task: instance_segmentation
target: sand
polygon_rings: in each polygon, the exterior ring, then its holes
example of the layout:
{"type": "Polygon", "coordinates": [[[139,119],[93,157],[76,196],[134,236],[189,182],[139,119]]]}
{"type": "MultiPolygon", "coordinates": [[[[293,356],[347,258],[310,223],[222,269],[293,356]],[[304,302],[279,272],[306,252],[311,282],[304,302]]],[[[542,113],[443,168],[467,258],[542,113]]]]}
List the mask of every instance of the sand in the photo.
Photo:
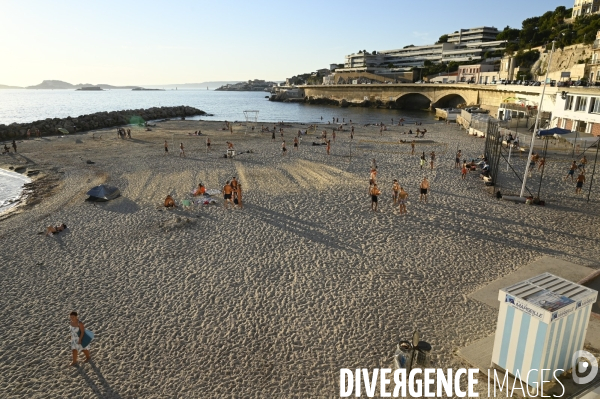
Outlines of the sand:
{"type": "Polygon", "coordinates": [[[0,166],[23,166],[39,171],[38,188],[41,194],[0,221],[0,275],[2,279],[0,311],[0,397],[145,398],[339,397],[339,368],[393,367],[392,358],[398,340],[410,337],[416,328],[433,347],[434,367],[466,367],[453,355],[457,348],[495,332],[497,312],[465,295],[545,254],[595,268],[600,268],[598,189],[589,203],[573,193],[575,184],[562,182],[569,160],[549,158],[545,190],[546,208],[496,200],[474,172],[461,181],[459,169],[453,169],[455,148],[460,147],[468,159],[483,153],[484,142],[452,126],[427,121],[423,126],[429,130],[424,142],[417,142],[417,153],[435,150],[438,156],[435,170],[419,170],[418,155],[410,156],[410,146],[397,141],[412,138],[400,133],[416,126],[393,127],[381,137],[378,127],[357,126],[350,159],[349,132],[339,133],[328,157],[324,147],[310,145],[316,136],[305,136],[298,152],[293,150],[293,136],[302,125],[284,128],[289,155],[282,158],[280,139],[272,142],[270,133],[244,132],[244,127],[236,124],[233,135],[220,129],[220,122],[174,121],[162,123],[151,132],[133,129],[133,140],[119,140],[114,130],[19,142],[20,154],[0,157],[0,166]],[[165,210],[159,206],[168,193],[181,200],[200,182],[215,190],[234,175],[244,186],[244,209],[224,210],[221,198],[217,205],[185,210],[165,210]],[[69,313],[74,309],[96,337],[91,347],[93,362],[70,368],[69,313]],[[102,182],[121,188],[122,198],[106,203],[84,203],[86,190],[102,182]],[[377,213],[371,211],[367,193],[370,161],[375,157],[379,168],[378,181],[383,192],[377,213]],[[396,177],[409,193],[408,215],[402,217],[391,204],[392,179],[396,177]],[[418,204],[418,187],[423,175],[431,180],[429,204],[418,204]],[[48,225],[65,222],[69,229],[53,238],[37,234],[48,225]],[[213,151],[206,155],[203,136],[185,135],[199,128],[211,138],[213,151]],[[227,160],[222,157],[229,139],[238,151],[251,151],[227,160]],[[177,147],[183,141],[188,157],[179,159],[177,147]],[[163,155],[163,140],[168,139],[171,153],[163,155]]]}

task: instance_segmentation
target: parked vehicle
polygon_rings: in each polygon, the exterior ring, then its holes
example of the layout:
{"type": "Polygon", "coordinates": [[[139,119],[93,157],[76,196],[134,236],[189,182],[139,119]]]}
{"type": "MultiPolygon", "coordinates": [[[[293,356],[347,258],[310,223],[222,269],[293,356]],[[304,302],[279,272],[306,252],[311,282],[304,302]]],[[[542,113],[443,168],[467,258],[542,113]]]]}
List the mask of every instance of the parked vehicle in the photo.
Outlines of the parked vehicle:
{"type": "Polygon", "coordinates": [[[541,82],[537,81],[535,82],[534,82],[532,86],[541,86],[541,82]]]}
{"type": "Polygon", "coordinates": [[[551,80],[550,82],[550,86],[553,87],[557,86],[556,85],[556,80],[551,80]]]}
{"type": "Polygon", "coordinates": [[[557,83],[557,87],[570,87],[569,81],[560,81],[557,83]]]}

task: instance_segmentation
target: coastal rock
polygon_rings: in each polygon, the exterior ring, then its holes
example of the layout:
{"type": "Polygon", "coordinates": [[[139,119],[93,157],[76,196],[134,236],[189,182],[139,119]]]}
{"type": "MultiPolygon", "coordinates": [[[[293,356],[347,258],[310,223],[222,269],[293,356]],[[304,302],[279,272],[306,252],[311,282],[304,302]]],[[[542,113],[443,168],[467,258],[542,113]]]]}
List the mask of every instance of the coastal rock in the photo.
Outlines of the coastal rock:
{"type": "Polygon", "coordinates": [[[49,135],[58,134],[57,128],[63,128],[67,130],[71,133],[80,132],[102,128],[108,128],[132,124],[136,124],[158,119],[203,115],[207,115],[205,112],[196,108],[185,106],[178,106],[174,107],[155,107],[147,109],[125,110],[120,111],[102,112],[86,115],[82,115],[75,118],[71,117],[63,118],[51,118],[23,124],[13,123],[9,125],[0,124],[0,139],[11,139],[25,137],[26,133],[28,129],[39,129],[43,136],[49,135]]]}

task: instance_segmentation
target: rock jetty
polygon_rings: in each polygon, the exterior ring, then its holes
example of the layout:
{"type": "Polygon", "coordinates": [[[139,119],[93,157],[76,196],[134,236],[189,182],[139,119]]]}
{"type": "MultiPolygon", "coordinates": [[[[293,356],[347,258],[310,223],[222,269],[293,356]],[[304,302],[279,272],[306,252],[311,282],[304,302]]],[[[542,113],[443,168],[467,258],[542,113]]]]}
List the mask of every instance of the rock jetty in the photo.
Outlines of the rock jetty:
{"type": "Polygon", "coordinates": [[[50,118],[22,124],[14,123],[8,125],[0,124],[0,139],[17,138],[25,136],[28,129],[39,129],[43,135],[62,134],[57,129],[62,128],[67,130],[71,133],[126,125],[134,123],[142,123],[146,121],[168,118],[202,115],[208,115],[203,111],[192,107],[184,106],[177,106],[175,107],[155,107],[147,109],[126,110],[107,112],[100,112],[92,114],[75,117],[59,118],[50,118]]]}

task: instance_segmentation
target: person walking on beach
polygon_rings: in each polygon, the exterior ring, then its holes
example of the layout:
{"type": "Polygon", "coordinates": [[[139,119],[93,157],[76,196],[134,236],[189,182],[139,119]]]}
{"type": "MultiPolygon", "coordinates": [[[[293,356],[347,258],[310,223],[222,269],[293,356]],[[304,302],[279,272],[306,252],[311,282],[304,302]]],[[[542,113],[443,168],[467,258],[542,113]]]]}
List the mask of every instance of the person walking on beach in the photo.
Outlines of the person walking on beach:
{"type": "Polygon", "coordinates": [[[13,139],[12,143],[12,147],[13,147],[15,153],[17,153],[17,145],[15,140],[13,139]]]}
{"type": "Polygon", "coordinates": [[[434,169],[435,153],[433,150],[430,154],[430,167],[432,171],[434,169]]]}
{"type": "Polygon", "coordinates": [[[411,155],[414,155],[415,151],[415,141],[414,139],[411,143],[411,155]]]}
{"type": "Polygon", "coordinates": [[[287,150],[286,146],[285,141],[282,141],[282,156],[285,156],[287,152],[287,150]]]}
{"type": "Polygon", "coordinates": [[[227,181],[222,190],[224,201],[224,206],[227,210],[229,202],[230,203],[232,203],[232,191],[233,191],[229,181],[227,181]]]}
{"type": "Polygon", "coordinates": [[[237,202],[236,203],[234,199],[234,204],[238,205],[240,207],[238,208],[243,208],[242,194],[242,190],[241,183],[239,183],[237,184],[236,193],[236,198],[237,202]]]}
{"type": "Polygon", "coordinates": [[[275,139],[275,129],[273,129],[272,136],[272,140],[274,143],[275,139]]]}
{"type": "Polygon", "coordinates": [[[466,161],[463,161],[463,163],[461,171],[462,180],[465,180],[467,173],[468,169],[467,171],[466,161]]]}
{"type": "Polygon", "coordinates": [[[332,134],[332,138],[335,143],[336,140],[336,134],[335,129],[332,134]]]}
{"type": "Polygon", "coordinates": [[[298,150],[299,142],[298,137],[295,137],[294,140],[294,145],[293,143],[294,150],[298,150]]]}
{"type": "Polygon", "coordinates": [[[578,194],[582,193],[581,192],[581,190],[585,181],[585,172],[581,171],[578,176],[576,182],[576,189],[575,193],[578,194]]]}
{"type": "Polygon", "coordinates": [[[82,347],[81,343],[83,338],[85,334],[85,327],[83,323],[79,320],[77,312],[74,311],[70,313],[70,328],[71,338],[72,360],[71,366],[77,365],[78,357],[78,352],[82,350],[86,358],[84,362],[89,362],[91,358],[89,347],[89,343],[87,347],[82,347]]]}
{"type": "Polygon", "coordinates": [[[545,165],[545,157],[542,157],[539,162],[538,171],[544,167],[545,165]]]}
{"type": "Polygon", "coordinates": [[[455,158],[455,168],[460,168],[460,160],[462,155],[461,150],[458,150],[458,151],[455,158]]]}
{"type": "Polygon", "coordinates": [[[237,191],[237,187],[239,183],[238,182],[235,176],[233,176],[231,181],[230,184],[233,192],[237,191]]]}
{"type": "Polygon", "coordinates": [[[370,190],[371,200],[371,208],[373,211],[377,211],[378,203],[378,197],[381,193],[376,183],[371,186],[370,190]]]}
{"type": "Polygon", "coordinates": [[[207,137],[206,144],[207,148],[207,152],[210,151],[211,141],[210,143],[210,138],[207,137]]]}
{"type": "Polygon", "coordinates": [[[565,180],[570,176],[573,183],[574,179],[574,173],[576,169],[578,169],[576,162],[577,161],[573,161],[571,165],[567,175],[564,180],[565,180]]]}
{"type": "Polygon", "coordinates": [[[327,140],[326,151],[327,155],[330,155],[331,144],[331,140],[327,140]]]}
{"type": "Polygon", "coordinates": [[[423,180],[420,185],[420,197],[419,202],[423,202],[427,203],[427,198],[429,187],[430,187],[428,179],[424,176],[423,180]]]}
{"type": "Polygon", "coordinates": [[[395,179],[394,178],[392,187],[393,197],[393,203],[395,206],[398,200],[398,197],[400,189],[400,187],[397,179],[395,179]]]}
{"type": "Polygon", "coordinates": [[[185,155],[183,143],[180,143],[180,152],[179,157],[185,157],[185,155]]]}
{"type": "Polygon", "coordinates": [[[166,139],[164,142],[164,155],[167,155],[168,153],[168,143],[166,139]]]}
{"type": "MultiPolygon", "coordinates": [[[[584,172],[585,172],[585,168],[587,163],[587,159],[585,155],[584,155],[582,159],[581,158],[580,163],[578,167],[580,169],[584,172]]],[[[16,148],[15,151],[16,153],[16,148]]],[[[14,139],[13,142],[14,143],[14,139]]],[[[14,144],[12,145],[14,146],[14,144]]]]}
{"type": "Polygon", "coordinates": [[[408,193],[404,190],[402,186],[400,186],[399,198],[398,200],[399,206],[399,210],[401,215],[407,213],[406,204],[408,196],[408,193]]]}
{"type": "Polygon", "coordinates": [[[424,169],[423,168],[426,161],[425,160],[425,153],[423,152],[420,158],[420,169],[424,169]]]}

